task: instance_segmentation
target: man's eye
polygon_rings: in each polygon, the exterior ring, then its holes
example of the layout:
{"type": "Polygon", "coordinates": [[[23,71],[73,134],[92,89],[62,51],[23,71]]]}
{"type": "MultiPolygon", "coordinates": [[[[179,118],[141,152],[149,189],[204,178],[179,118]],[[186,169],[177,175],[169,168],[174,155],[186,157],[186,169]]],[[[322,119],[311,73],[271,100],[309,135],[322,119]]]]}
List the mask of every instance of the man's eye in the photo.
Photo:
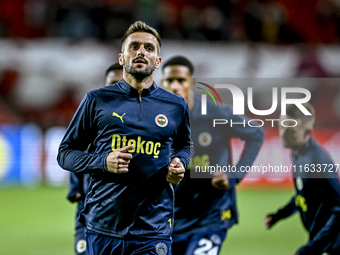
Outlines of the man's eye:
{"type": "Polygon", "coordinates": [[[138,48],[138,46],[136,45],[132,45],[131,48],[133,50],[137,50],[138,48]]]}
{"type": "Polygon", "coordinates": [[[149,50],[150,52],[153,51],[153,47],[148,47],[146,48],[148,52],[149,50]]]}

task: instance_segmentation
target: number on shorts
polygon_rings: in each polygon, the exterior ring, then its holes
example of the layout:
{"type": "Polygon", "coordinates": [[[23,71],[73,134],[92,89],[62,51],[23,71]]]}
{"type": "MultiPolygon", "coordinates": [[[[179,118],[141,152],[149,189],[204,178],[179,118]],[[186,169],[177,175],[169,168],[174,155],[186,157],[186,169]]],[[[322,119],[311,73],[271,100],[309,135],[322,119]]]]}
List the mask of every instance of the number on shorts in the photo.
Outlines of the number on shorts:
{"type": "Polygon", "coordinates": [[[218,246],[214,246],[212,241],[208,239],[204,238],[202,238],[198,243],[198,244],[200,247],[196,249],[195,248],[194,255],[217,255],[218,253],[218,246]]]}

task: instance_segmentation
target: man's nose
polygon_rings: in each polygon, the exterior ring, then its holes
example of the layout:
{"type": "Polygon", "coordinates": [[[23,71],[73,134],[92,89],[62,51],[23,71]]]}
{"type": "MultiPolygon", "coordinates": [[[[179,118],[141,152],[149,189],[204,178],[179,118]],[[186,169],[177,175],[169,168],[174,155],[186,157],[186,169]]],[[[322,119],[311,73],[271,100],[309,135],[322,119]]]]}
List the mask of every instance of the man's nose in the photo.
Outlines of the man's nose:
{"type": "Polygon", "coordinates": [[[145,56],[145,49],[143,45],[141,45],[138,50],[137,55],[140,56],[145,56]]]}
{"type": "Polygon", "coordinates": [[[171,83],[171,89],[174,91],[176,91],[180,88],[181,84],[178,80],[173,80],[171,83]]]}

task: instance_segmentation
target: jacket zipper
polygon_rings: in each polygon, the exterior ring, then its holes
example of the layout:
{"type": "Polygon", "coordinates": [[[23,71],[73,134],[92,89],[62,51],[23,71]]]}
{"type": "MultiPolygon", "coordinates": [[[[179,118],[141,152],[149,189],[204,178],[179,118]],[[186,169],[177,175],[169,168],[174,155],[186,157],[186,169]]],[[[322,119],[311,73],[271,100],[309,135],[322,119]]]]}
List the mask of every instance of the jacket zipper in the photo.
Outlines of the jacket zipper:
{"type": "Polygon", "coordinates": [[[138,102],[139,100],[139,121],[143,120],[142,119],[142,97],[139,93],[138,102]]]}

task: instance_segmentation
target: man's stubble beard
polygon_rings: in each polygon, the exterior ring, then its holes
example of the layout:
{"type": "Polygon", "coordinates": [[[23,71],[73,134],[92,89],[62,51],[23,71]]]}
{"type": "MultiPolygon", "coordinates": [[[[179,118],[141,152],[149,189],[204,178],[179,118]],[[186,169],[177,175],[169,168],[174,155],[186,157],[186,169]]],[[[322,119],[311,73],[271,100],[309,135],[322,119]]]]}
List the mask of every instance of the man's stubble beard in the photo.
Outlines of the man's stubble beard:
{"type": "Polygon", "coordinates": [[[150,76],[151,76],[155,69],[156,63],[156,61],[154,65],[155,66],[149,66],[143,70],[137,71],[137,70],[133,68],[132,63],[131,65],[127,63],[123,57],[124,68],[125,72],[129,74],[135,78],[136,80],[140,81],[150,76]]]}

